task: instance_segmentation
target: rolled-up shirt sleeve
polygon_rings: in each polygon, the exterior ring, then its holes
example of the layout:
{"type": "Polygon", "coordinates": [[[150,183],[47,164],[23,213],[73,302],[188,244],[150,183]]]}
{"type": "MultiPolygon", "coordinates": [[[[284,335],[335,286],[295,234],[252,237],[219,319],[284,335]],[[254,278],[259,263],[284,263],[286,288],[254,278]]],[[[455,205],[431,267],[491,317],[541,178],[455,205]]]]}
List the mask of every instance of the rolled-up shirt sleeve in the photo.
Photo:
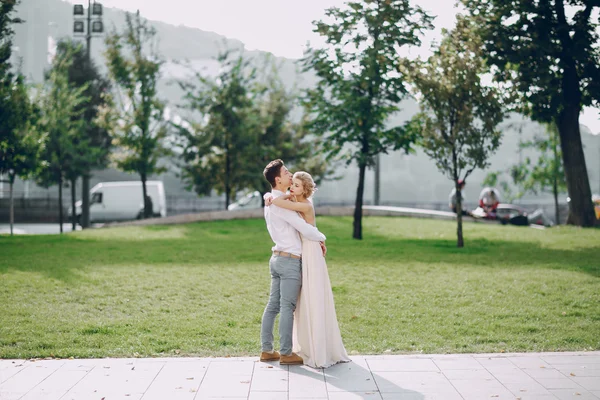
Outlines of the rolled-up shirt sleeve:
{"type": "Polygon", "coordinates": [[[283,219],[291,225],[306,238],[313,241],[319,241],[317,242],[325,241],[326,239],[325,235],[320,232],[317,228],[309,224],[296,213],[296,212],[271,205],[271,212],[279,217],[283,219]]]}

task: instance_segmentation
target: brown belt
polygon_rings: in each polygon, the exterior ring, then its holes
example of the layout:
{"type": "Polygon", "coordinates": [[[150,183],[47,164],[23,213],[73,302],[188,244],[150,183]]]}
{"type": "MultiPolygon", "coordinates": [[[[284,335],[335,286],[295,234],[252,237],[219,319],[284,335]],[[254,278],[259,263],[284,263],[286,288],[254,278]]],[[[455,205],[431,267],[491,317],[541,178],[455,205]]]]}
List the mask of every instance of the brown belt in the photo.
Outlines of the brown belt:
{"type": "Polygon", "coordinates": [[[301,257],[291,253],[279,251],[273,251],[273,255],[284,257],[288,257],[296,259],[301,259],[301,257]]]}

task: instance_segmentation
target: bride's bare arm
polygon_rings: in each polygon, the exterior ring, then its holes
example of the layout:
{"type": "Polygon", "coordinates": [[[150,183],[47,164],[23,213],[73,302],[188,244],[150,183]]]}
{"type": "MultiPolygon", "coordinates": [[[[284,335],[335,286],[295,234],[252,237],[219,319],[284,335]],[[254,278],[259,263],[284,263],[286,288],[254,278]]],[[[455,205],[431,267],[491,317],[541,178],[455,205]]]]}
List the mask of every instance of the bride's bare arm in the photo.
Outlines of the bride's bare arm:
{"type": "Polygon", "coordinates": [[[307,203],[293,202],[284,198],[285,197],[280,197],[273,200],[272,204],[277,206],[283,208],[290,210],[304,213],[308,212],[312,210],[312,203],[307,203]]]}

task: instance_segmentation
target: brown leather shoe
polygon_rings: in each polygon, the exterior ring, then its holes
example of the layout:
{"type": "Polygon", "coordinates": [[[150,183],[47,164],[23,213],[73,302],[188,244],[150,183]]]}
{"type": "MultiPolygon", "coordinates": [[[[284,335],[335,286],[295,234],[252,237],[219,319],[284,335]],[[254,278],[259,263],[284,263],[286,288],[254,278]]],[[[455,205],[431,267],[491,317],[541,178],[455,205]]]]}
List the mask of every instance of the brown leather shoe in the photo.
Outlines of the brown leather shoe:
{"type": "Polygon", "coordinates": [[[260,361],[263,362],[276,361],[280,359],[280,353],[276,351],[272,351],[274,352],[262,352],[260,357],[260,361]]]}
{"type": "Polygon", "coordinates": [[[289,355],[281,355],[280,360],[280,365],[302,365],[303,363],[303,359],[295,353],[293,353],[289,355]]]}

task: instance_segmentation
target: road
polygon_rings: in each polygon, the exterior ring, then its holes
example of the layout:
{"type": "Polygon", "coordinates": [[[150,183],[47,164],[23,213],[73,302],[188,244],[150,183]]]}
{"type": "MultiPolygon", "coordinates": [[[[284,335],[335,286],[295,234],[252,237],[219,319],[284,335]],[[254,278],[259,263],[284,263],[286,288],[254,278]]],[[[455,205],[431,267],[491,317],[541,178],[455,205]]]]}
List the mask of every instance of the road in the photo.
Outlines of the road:
{"type": "MultiPolygon", "coordinates": [[[[13,230],[14,234],[22,235],[27,234],[57,234],[60,232],[58,222],[53,224],[14,224],[13,230]]],[[[10,234],[10,224],[1,223],[0,226],[0,234],[10,234]]],[[[72,227],[70,223],[63,223],[63,232],[72,232],[72,227]]],[[[81,226],[77,226],[77,230],[81,230],[81,226]]]]}

